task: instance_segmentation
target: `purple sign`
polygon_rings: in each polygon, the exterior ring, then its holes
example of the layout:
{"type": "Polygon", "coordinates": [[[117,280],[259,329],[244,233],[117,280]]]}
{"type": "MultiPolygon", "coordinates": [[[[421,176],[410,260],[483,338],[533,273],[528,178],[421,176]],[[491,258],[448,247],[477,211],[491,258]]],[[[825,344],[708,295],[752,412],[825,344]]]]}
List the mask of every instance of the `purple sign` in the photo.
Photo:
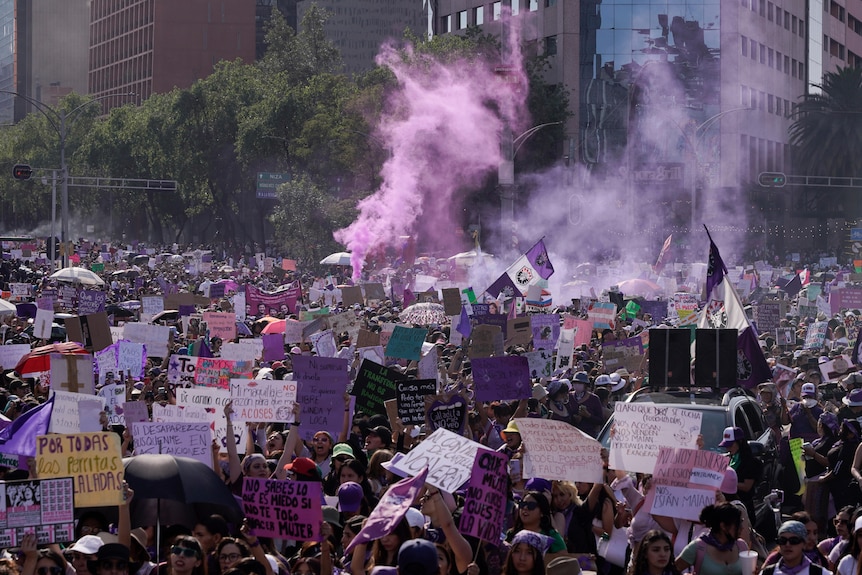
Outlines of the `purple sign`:
{"type": "Polygon", "coordinates": [[[212,299],[220,298],[224,297],[225,293],[225,283],[214,283],[210,285],[209,292],[209,297],[212,299]]]}
{"type": "Polygon", "coordinates": [[[476,401],[485,401],[527,399],[531,397],[531,384],[528,358],[521,356],[502,356],[504,357],[476,358],[471,359],[476,401]]]}
{"type": "Polygon", "coordinates": [[[322,514],[322,484],[318,482],[294,481],[284,481],[245,477],[243,484],[242,498],[243,510],[252,530],[257,536],[292,539],[302,541],[318,541],[320,537],[320,527],[323,521],[322,514]]]}
{"type": "Polygon", "coordinates": [[[296,303],[301,297],[301,287],[293,287],[275,292],[268,292],[261,290],[255,286],[249,284],[246,288],[246,309],[247,315],[259,317],[266,315],[276,315],[280,313],[294,313],[296,310],[296,303]]]}
{"type": "Polygon", "coordinates": [[[95,290],[81,290],[78,294],[78,315],[87,315],[105,311],[106,296],[106,292],[95,290]]]}
{"type": "Polygon", "coordinates": [[[280,361],[285,358],[284,343],[284,334],[278,333],[272,334],[262,334],[263,350],[263,357],[264,361],[280,361]]]}
{"type": "Polygon", "coordinates": [[[844,288],[842,289],[832,290],[829,295],[829,302],[831,314],[839,313],[843,309],[851,310],[856,309],[862,309],[862,290],[858,289],[844,288]]]}
{"type": "Polygon", "coordinates": [[[178,306],[178,312],[181,317],[190,316],[196,313],[196,307],[193,305],[184,305],[182,304],[178,306]]]}
{"type": "Polygon", "coordinates": [[[560,316],[557,314],[534,314],[529,316],[534,350],[542,349],[553,350],[559,338],[561,326],[560,325],[560,316]]]}
{"type": "Polygon", "coordinates": [[[499,542],[505,520],[508,476],[508,457],[502,453],[480,449],[476,454],[470,479],[467,485],[464,510],[459,526],[460,533],[493,543],[499,542]]]}
{"type": "Polygon", "coordinates": [[[334,437],[338,437],[343,427],[344,415],[344,394],[349,381],[348,363],[347,359],[304,356],[293,356],[294,376],[299,385],[297,401],[302,407],[303,426],[300,428],[303,440],[310,441],[315,433],[326,430],[334,437]]]}

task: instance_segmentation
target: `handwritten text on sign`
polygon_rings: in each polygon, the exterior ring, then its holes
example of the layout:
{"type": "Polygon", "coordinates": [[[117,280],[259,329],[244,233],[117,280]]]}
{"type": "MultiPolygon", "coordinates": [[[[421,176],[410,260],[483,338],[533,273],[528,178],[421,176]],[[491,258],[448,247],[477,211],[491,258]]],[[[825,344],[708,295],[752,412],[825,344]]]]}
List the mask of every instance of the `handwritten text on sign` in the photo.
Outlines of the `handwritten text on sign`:
{"type": "Polygon", "coordinates": [[[346,359],[297,356],[293,358],[294,377],[299,386],[298,400],[302,408],[302,416],[306,424],[300,427],[303,440],[310,441],[315,433],[320,430],[326,430],[336,437],[342,428],[343,422],[344,394],[349,381],[348,363],[346,359]]]}
{"type": "Polygon", "coordinates": [[[694,449],[675,449],[664,447],[659,452],[653,476],[654,486],[645,500],[646,509],[653,514],[697,521],[701,510],[704,506],[714,503],[715,493],[720,487],[728,466],[728,460],[724,455],[710,451],[694,449]]]}
{"type": "Polygon", "coordinates": [[[460,531],[466,535],[473,536],[485,541],[497,543],[504,525],[508,487],[507,467],[508,457],[502,453],[479,450],[476,455],[472,472],[467,488],[464,511],[459,526],[460,531]]]}
{"type": "Polygon", "coordinates": [[[701,433],[702,412],[670,407],[657,408],[653,403],[624,403],[618,402],[615,406],[614,421],[614,433],[611,441],[609,466],[614,469],[645,473],[653,473],[660,447],[680,447],[692,449],[696,447],[697,436],[701,433]]]}
{"type": "Polygon", "coordinates": [[[292,423],[294,419],[294,409],[297,393],[297,382],[285,380],[260,380],[230,379],[230,396],[234,413],[233,417],[234,421],[257,422],[264,421],[273,422],[292,423]]]}
{"type": "Polygon", "coordinates": [[[243,484],[242,500],[244,513],[256,535],[265,537],[284,538],[305,541],[319,541],[322,520],[321,495],[321,484],[313,482],[289,481],[280,481],[246,477],[243,484]]]}
{"type": "Polygon", "coordinates": [[[478,443],[441,428],[435,431],[393,466],[406,475],[418,475],[424,467],[428,467],[427,483],[452,494],[470,478],[476,454],[479,449],[485,449],[478,443]]]}
{"type": "Polygon", "coordinates": [[[130,427],[134,438],[135,454],[154,454],[163,453],[196,459],[208,466],[212,466],[212,456],[210,447],[212,443],[210,425],[205,423],[166,422],[162,423],[144,422],[134,422],[130,427]]]}
{"type": "Polygon", "coordinates": [[[122,504],[122,485],[124,469],[121,456],[120,438],[117,434],[116,433],[100,433],[37,436],[37,468],[39,478],[74,477],[75,507],[93,507],[122,504]]]}
{"type": "Polygon", "coordinates": [[[601,446],[597,441],[565,422],[545,419],[517,418],[516,422],[520,431],[525,448],[524,465],[524,477],[539,477],[551,480],[594,482],[601,481],[603,464],[600,456],[601,446]]]}

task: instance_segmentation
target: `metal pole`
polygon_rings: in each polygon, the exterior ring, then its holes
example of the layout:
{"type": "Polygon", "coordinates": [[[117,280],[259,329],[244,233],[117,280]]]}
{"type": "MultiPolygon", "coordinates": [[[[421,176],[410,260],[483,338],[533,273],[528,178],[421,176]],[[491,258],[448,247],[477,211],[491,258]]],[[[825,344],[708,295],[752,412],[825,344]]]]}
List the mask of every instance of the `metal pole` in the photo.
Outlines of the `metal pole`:
{"type": "Polygon", "coordinates": [[[52,170],[52,189],[51,212],[51,233],[49,250],[50,258],[49,268],[51,273],[55,272],[56,258],[56,213],[57,191],[57,170],[52,170]]]}
{"type": "Polygon", "coordinates": [[[60,167],[62,180],[61,197],[61,215],[62,219],[61,228],[61,241],[65,247],[62,251],[63,256],[62,263],[63,268],[69,267],[69,245],[66,243],[70,241],[69,234],[68,191],[68,168],[66,164],[65,150],[66,142],[66,113],[62,109],[59,114],[59,139],[60,167]]]}

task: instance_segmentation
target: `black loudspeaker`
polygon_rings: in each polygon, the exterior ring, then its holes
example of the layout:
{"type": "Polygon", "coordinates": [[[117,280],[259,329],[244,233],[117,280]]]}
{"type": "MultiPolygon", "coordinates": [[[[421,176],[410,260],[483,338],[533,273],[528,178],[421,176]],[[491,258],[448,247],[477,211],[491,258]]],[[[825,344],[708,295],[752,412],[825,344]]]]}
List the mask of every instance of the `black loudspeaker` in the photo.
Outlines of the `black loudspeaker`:
{"type": "Polygon", "coordinates": [[[737,345],[738,331],[734,329],[696,329],[695,359],[695,386],[700,387],[710,387],[714,389],[730,389],[737,386],[737,345]]]}
{"type": "Polygon", "coordinates": [[[691,384],[690,372],[691,356],[691,333],[689,329],[649,329],[649,385],[653,388],[662,388],[673,387],[688,388],[691,384]]]}

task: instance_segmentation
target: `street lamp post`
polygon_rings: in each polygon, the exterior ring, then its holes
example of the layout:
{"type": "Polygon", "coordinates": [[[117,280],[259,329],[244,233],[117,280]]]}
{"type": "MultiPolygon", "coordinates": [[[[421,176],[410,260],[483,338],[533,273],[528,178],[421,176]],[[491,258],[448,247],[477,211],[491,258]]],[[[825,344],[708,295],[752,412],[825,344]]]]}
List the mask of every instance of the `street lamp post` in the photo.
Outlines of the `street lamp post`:
{"type": "Polygon", "coordinates": [[[45,117],[58,136],[59,143],[61,190],[61,241],[63,258],[62,266],[67,268],[69,253],[68,247],[69,235],[68,190],[69,186],[68,167],[66,163],[66,140],[69,128],[73,127],[79,113],[89,105],[102,100],[115,97],[130,97],[136,95],[132,93],[104,95],[91,99],[68,112],[62,109],[56,109],[43,103],[13,91],[0,90],[0,93],[9,94],[22,99],[29,103],[45,117]]]}
{"type": "Polygon", "coordinates": [[[562,121],[538,124],[528,129],[516,137],[513,136],[509,128],[505,128],[501,140],[501,151],[502,159],[498,167],[498,184],[500,189],[501,211],[501,234],[511,231],[514,239],[514,203],[516,192],[514,173],[514,159],[517,153],[525,142],[538,131],[549,126],[560,125],[562,121]]]}

